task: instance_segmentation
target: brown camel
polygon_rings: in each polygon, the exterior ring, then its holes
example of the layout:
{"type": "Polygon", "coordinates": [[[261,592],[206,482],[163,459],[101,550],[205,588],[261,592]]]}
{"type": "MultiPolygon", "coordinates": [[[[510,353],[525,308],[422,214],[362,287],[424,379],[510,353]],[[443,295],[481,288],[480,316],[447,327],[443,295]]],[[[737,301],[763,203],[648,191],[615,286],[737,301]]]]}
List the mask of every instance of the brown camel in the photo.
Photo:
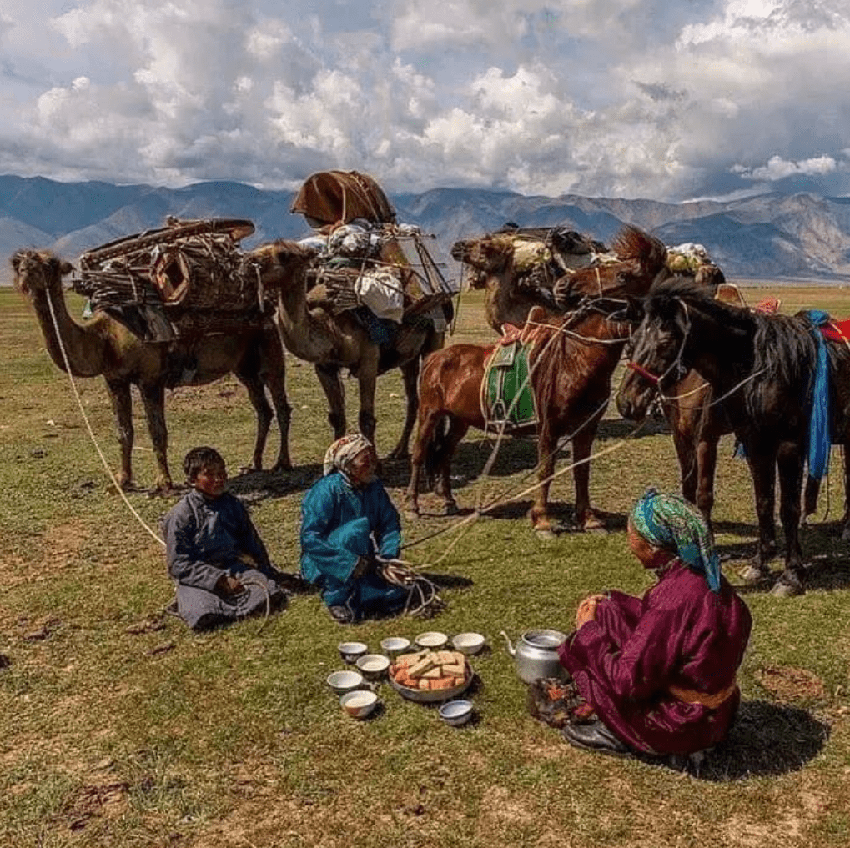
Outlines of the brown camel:
{"type": "Polygon", "coordinates": [[[599,265],[585,266],[570,270],[554,281],[551,292],[534,285],[524,284],[514,268],[515,241],[509,235],[497,234],[457,241],[452,248],[452,257],[474,268],[471,287],[486,289],[485,312],[489,324],[501,336],[504,323],[523,327],[532,306],[541,306],[552,315],[562,315],[586,296],[623,297],[627,295],[637,296],[645,293],[657,275],[663,272],[666,258],[666,248],[659,240],[633,226],[626,225],[612,243],[613,259],[599,265]]]}
{"type": "Polygon", "coordinates": [[[454,259],[471,267],[473,271],[469,279],[470,288],[485,289],[485,314],[488,324],[501,336],[505,323],[523,327],[532,306],[541,306],[548,311],[555,311],[555,305],[551,294],[536,286],[522,284],[514,268],[515,242],[509,235],[498,234],[460,240],[452,246],[451,254],[454,259]]]}
{"type": "Polygon", "coordinates": [[[430,353],[444,346],[444,333],[436,331],[432,322],[403,323],[391,345],[379,345],[372,342],[366,330],[346,311],[335,315],[320,302],[307,297],[306,265],[312,256],[312,252],[291,241],[279,240],[254,249],[250,254],[258,264],[266,289],[278,291],[277,325],[283,345],[298,358],[312,363],[329,403],[329,422],[337,439],[346,433],[345,392],[340,372],[344,368],[357,378],[359,386],[359,431],[373,442],[375,437],[375,394],[378,375],[397,367],[401,369],[406,395],[406,412],[403,431],[389,458],[401,458],[408,455],[408,445],[418,408],[418,382],[421,360],[430,353]],[[301,274],[289,273],[294,261],[300,261],[301,274]]]}
{"type": "Polygon", "coordinates": [[[122,457],[118,483],[124,490],[133,488],[132,462],[133,432],[131,386],[136,384],[142,397],[148,427],[158,467],[157,491],[165,492],[173,488],[167,460],[167,432],[164,413],[164,389],[184,385],[204,385],[232,372],[245,385],[257,416],[257,432],[251,468],[262,469],[262,457],[273,414],[264,392],[268,388],[280,428],[280,448],[273,471],[291,468],[288,445],[291,408],[286,395],[284,353],[275,328],[252,328],[226,335],[210,334],[195,339],[167,344],[144,341],[118,321],[100,310],[89,320],[79,323],[69,315],[62,290],[62,277],[73,270],[70,264],[45,251],[21,250],[12,257],[16,285],[32,303],[51,357],[58,367],[68,371],[62,351],[66,353],[71,374],[76,377],[104,376],[112,403],[122,457]]]}

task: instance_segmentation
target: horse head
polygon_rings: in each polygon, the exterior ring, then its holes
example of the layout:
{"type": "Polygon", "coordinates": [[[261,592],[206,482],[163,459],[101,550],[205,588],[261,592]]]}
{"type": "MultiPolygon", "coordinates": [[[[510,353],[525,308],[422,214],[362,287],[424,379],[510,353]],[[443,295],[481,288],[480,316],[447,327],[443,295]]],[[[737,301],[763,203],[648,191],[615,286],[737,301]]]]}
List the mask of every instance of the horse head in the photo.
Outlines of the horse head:
{"type": "Polygon", "coordinates": [[[684,362],[690,326],[689,310],[686,300],[676,294],[675,287],[667,291],[663,289],[646,296],[641,304],[631,303],[634,319],[642,312],[642,318],[633,333],[627,349],[627,371],[621,383],[616,400],[619,412],[626,419],[642,421],[657,393],[663,394],[682,379],[689,369],[684,362]]]}

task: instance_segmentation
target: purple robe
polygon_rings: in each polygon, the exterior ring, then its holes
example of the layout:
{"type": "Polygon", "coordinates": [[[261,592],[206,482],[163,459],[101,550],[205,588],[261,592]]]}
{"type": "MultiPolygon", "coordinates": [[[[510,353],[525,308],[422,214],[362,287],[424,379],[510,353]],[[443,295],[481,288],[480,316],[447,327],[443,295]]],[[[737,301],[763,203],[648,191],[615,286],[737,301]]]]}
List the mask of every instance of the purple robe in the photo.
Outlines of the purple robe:
{"type": "Polygon", "coordinates": [[[741,696],[737,688],[716,710],[699,703],[686,703],[669,692],[670,685],[712,696],[733,684],[752,629],[749,608],[724,578],[719,593],[711,592],[704,577],[680,561],[674,561],[641,599],[612,590],[596,607],[596,617],[571,634],[558,650],[561,663],[570,672],[582,697],[595,709],[598,716],[619,738],[640,751],[659,754],[688,754],[713,747],[726,736],[735,716],[741,696]]]}

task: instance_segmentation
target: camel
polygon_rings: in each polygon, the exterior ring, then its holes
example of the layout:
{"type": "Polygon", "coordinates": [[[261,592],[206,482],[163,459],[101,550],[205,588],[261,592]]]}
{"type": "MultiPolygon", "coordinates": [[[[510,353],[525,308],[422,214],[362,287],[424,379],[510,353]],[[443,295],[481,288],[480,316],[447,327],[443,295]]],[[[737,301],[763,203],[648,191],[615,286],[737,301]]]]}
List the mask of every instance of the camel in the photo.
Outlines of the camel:
{"type": "Polygon", "coordinates": [[[167,461],[167,431],[164,412],[164,389],[184,385],[203,385],[232,372],[245,385],[257,417],[257,434],[250,468],[261,470],[263,453],[273,414],[264,391],[268,389],[280,429],[280,448],[273,472],[291,468],[288,444],[291,410],[286,393],[284,351],[275,328],[250,328],[233,334],[213,334],[166,344],[142,340],[119,321],[102,311],[96,311],[92,318],[81,323],[70,317],[63,293],[62,278],[73,270],[72,265],[46,251],[20,250],[12,258],[16,287],[31,301],[47,345],[48,353],[57,366],[77,377],[103,376],[111,399],[121,451],[121,469],[116,479],[122,490],[135,489],[132,468],[133,428],[131,386],[138,386],[159,472],[155,490],[163,494],[174,489],[167,461]],[[67,368],[63,350],[69,359],[67,368]]]}
{"type": "Polygon", "coordinates": [[[254,249],[250,255],[258,266],[266,289],[278,293],[276,321],[282,342],[288,351],[298,358],[312,363],[329,404],[328,419],[336,439],[346,433],[345,391],[340,372],[344,368],[357,378],[359,386],[359,431],[374,443],[376,423],[374,410],[377,376],[393,368],[399,368],[402,373],[406,397],[405,421],[399,441],[389,455],[392,460],[409,456],[408,445],[418,409],[418,381],[421,362],[428,354],[443,347],[445,334],[436,330],[432,322],[421,320],[411,324],[403,323],[392,344],[380,346],[371,340],[366,330],[346,311],[334,315],[321,300],[308,298],[306,273],[290,273],[294,261],[305,271],[313,252],[289,240],[278,240],[254,249]]]}
{"type": "Polygon", "coordinates": [[[457,261],[470,266],[473,270],[470,279],[470,288],[485,289],[485,315],[488,323],[500,336],[503,332],[503,325],[523,326],[532,307],[541,306],[549,312],[556,312],[556,307],[551,295],[537,286],[524,285],[519,281],[514,266],[515,244],[510,235],[495,234],[482,237],[459,240],[452,246],[451,255],[457,261]]]}

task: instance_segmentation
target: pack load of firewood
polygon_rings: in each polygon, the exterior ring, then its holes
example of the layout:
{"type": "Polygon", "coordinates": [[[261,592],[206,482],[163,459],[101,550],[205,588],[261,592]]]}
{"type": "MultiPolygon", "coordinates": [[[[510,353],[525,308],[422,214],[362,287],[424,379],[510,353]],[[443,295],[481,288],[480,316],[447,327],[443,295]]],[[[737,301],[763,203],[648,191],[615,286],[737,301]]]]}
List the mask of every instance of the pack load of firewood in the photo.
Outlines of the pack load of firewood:
{"type": "Polygon", "coordinates": [[[268,312],[271,306],[262,302],[262,292],[255,266],[239,248],[240,240],[252,234],[255,228],[251,221],[239,219],[178,220],[170,218],[166,227],[135,234],[106,244],[85,253],[80,258],[78,278],[74,282],[74,290],[89,297],[91,309],[111,310],[132,305],[151,305],[162,308],[169,321],[190,323],[204,314],[235,317],[239,315],[268,312]]]}

